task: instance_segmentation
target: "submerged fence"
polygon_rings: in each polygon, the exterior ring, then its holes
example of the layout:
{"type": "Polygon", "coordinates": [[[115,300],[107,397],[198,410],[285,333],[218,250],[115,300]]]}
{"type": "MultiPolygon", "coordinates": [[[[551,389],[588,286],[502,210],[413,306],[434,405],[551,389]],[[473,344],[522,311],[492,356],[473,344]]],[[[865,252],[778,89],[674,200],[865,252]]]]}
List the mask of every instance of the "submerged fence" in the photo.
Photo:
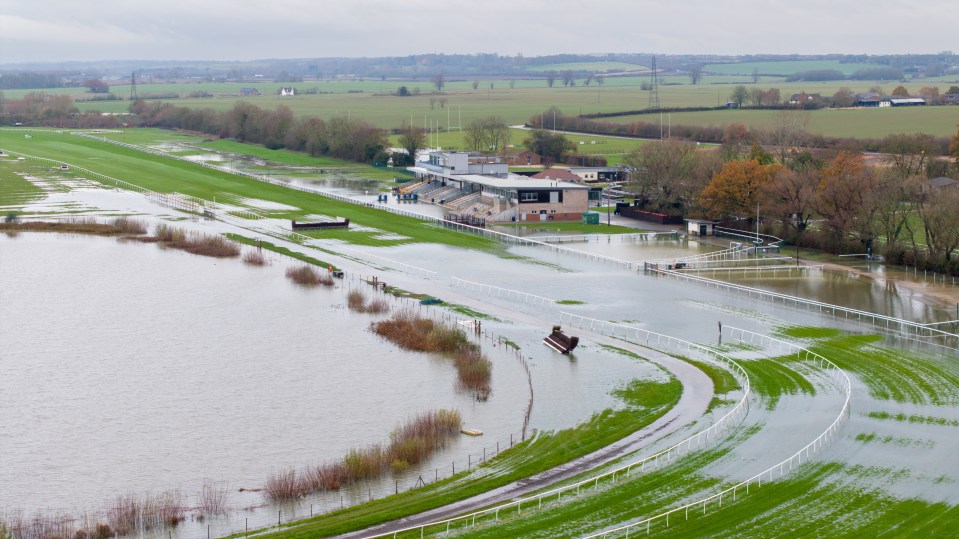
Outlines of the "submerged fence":
{"type": "MultiPolygon", "coordinates": [[[[676,353],[684,347],[687,354],[700,354],[703,358],[729,370],[742,387],[742,395],[734,407],[708,427],[659,452],[581,481],[463,515],[388,532],[366,536],[370,539],[392,537],[418,531],[422,537],[427,533],[449,533],[483,524],[495,524],[502,517],[522,515],[525,506],[526,511],[542,508],[544,503],[562,502],[563,496],[574,496],[587,489],[612,484],[669,464],[680,456],[705,447],[741,422],[748,413],[748,401],[751,394],[751,384],[747,373],[738,363],[722,353],[707,347],[665,335],[617,324],[605,323],[624,328],[624,334],[629,333],[638,336],[637,340],[656,343],[649,346],[668,353],[672,347],[676,353]]],[[[565,320],[572,325],[588,321],[599,322],[567,313],[561,313],[561,321],[565,320]]],[[[599,327],[591,323],[591,327],[599,327]]]]}
{"type": "Polygon", "coordinates": [[[748,297],[755,297],[810,310],[817,310],[821,314],[843,317],[847,320],[869,323],[875,327],[923,342],[959,350],[959,334],[951,333],[922,324],[894,317],[840,306],[794,296],[726,282],[651,265],[647,265],[645,270],[668,278],[688,281],[742,294],[748,297]]]}
{"type": "Polygon", "coordinates": [[[648,534],[653,523],[669,525],[671,515],[674,519],[681,516],[688,521],[690,508],[698,512],[701,505],[704,516],[711,504],[714,510],[722,509],[724,497],[735,502],[739,496],[749,494],[750,485],[760,488],[764,479],[769,482],[799,467],[804,460],[808,461],[828,443],[834,439],[850,415],[850,402],[852,394],[851,382],[847,374],[831,361],[820,355],[800,346],[767,336],[734,327],[725,327],[732,339],[765,346],[775,344],[781,352],[796,353],[796,359],[824,371],[829,381],[844,394],[843,404],[835,419],[820,435],[787,458],[746,479],[715,494],[682,505],[645,519],[585,536],[587,538],[628,537],[631,531],[644,531],[648,534]]]}

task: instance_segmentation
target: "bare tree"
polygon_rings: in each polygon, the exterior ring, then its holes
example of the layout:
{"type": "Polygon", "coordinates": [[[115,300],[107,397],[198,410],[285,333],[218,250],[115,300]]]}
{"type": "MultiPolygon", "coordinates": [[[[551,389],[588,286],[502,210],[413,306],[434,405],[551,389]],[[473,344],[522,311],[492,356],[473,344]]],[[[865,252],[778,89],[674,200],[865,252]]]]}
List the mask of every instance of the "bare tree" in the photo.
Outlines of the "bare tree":
{"type": "Polygon", "coordinates": [[[510,138],[510,130],[503,119],[497,116],[489,116],[489,117],[478,119],[473,121],[467,126],[464,139],[467,146],[474,150],[485,152],[494,153],[503,149],[508,145],[510,138]]]}
{"type": "Polygon", "coordinates": [[[416,152],[426,146],[426,137],[424,129],[410,125],[411,126],[405,126],[399,138],[400,147],[406,150],[407,162],[411,164],[415,163],[416,152]]]}
{"type": "Polygon", "coordinates": [[[446,81],[445,80],[444,72],[441,71],[434,75],[431,80],[437,90],[441,92],[445,86],[446,81]]]}
{"type": "Polygon", "coordinates": [[[694,64],[689,66],[687,70],[689,78],[691,84],[694,85],[698,84],[701,80],[703,73],[703,66],[700,64],[694,64]]]}
{"type": "Polygon", "coordinates": [[[574,83],[574,74],[572,70],[564,70],[562,73],[562,81],[565,87],[567,87],[574,83]]]}
{"type": "Polygon", "coordinates": [[[547,86],[551,88],[554,86],[557,75],[555,71],[551,70],[545,73],[546,80],[547,86]]]}
{"type": "Polygon", "coordinates": [[[779,160],[782,164],[788,166],[788,159],[792,152],[804,146],[808,138],[808,127],[810,120],[810,112],[801,110],[780,110],[774,116],[770,126],[763,133],[762,137],[765,145],[777,147],[779,160]]]}
{"type": "Polygon", "coordinates": [[[474,80],[471,85],[474,90],[478,89],[479,83],[479,81],[474,80]]]}
{"type": "Polygon", "coordinates": [[[759,73],[758,68],[754,68],[752,72],[752,81],[755,85],[756,84],[760,81],[760,77],[759,73]]]}

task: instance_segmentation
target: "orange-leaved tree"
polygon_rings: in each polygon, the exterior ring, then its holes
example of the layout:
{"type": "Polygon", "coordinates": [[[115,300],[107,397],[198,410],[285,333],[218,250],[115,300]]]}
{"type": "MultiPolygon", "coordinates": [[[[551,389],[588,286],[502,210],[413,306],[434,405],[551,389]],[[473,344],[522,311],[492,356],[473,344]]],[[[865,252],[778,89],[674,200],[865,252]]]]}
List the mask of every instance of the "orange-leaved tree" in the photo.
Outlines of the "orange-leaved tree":
{"type": "Polygon", "coordinates": [[[762,189],[783,166],[776,164],[764,165],[755,160],[750,159],[726,162],[720,171],[714,175],[709,183],[703,191],[701,197],[701,204],[711,218],[720,218],[726,216],[744,216],[751,217],[759,204],[762,189]]]}

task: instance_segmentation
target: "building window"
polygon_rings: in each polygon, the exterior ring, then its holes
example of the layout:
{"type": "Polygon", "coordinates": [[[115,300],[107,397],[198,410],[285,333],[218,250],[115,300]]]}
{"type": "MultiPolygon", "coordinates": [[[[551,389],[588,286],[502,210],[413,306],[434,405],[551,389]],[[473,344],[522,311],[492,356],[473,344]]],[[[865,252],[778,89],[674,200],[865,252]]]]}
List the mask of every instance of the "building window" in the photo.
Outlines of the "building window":
{"type": "Polygon", "coordinates": [[[538,193],[534,192],[524,192],[520,194],[520,200],[523,202],[535,202],[539,200],[538,193]]]}
{"type": "Polygon", "coordinates": [[[554,214],[557,213],[556,210],[550,210],[550,213],[554,214]]]}

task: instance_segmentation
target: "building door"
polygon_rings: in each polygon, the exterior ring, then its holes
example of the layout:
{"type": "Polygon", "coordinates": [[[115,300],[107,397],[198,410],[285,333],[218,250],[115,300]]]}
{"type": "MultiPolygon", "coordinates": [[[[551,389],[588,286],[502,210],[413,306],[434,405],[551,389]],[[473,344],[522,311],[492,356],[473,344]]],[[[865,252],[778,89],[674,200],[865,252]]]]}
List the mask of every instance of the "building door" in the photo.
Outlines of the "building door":
{"type": "Polygon", "coordinates": [[[546,221],[548,217],[546,210],[540,210],[540,220],[542,221],[546,221]]]}
{"type": "Polygon", "coordinates": [[[699,235],[702,236],[706,236],[707,234],[707,225],[703,224],[699,224],[699,235]]]}

